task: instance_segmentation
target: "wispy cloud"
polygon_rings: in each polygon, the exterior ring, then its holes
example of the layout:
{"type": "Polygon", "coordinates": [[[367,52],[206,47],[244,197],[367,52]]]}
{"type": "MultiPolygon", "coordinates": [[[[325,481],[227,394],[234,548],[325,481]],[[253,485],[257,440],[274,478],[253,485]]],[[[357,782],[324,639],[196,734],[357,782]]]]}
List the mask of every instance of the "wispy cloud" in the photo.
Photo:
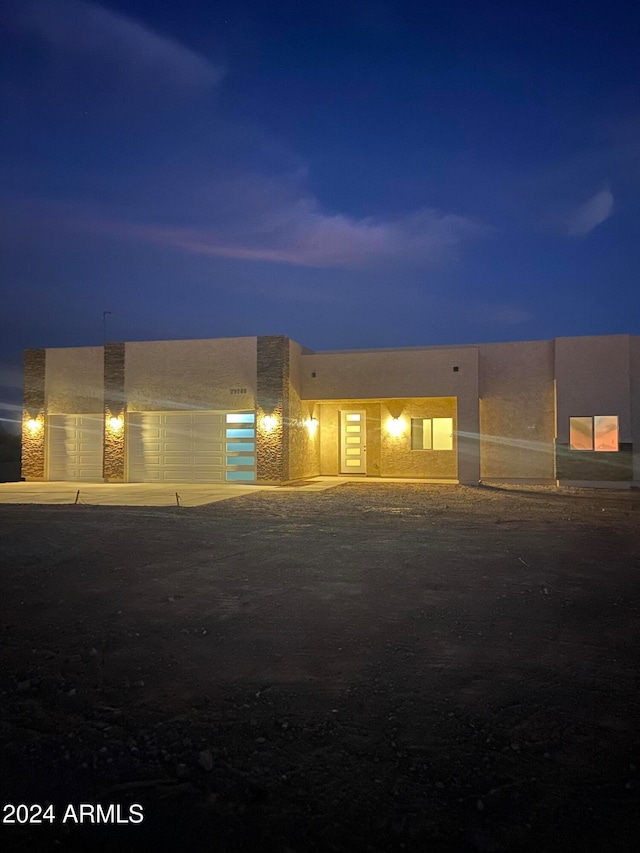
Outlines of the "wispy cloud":
{"type": "MultiPolygon", "coordinates": [[[[192,127],[187,123],[170,129],[171,146],[154,160],[157,138],[144,142],[144,127],[129,145],[129,163],[138,162],[140,167],[115,173],[94,160],[86,174],[72,166],[68,172],[75,176],[76,200],[52,200],[59,208],[58,215],[36,203],[29,216],[60,226],[167,246],[196,255],[315,268],[370,269],[379,266],[425,268],[449,262],[469,243],[487,235],[490,229],[459,213],[434,209],[427,204],[402,215],[354,215],[350,210],[324,208],[314,192],[305,163],[255,127],[225,120],[216,110],[198,114],[201,103],[196,101],[192,127]]],[[[57,56],[67,55],[111,67],[113,80],[138,79],[146,92],[155,89],[164,95],[165,82],[198,88],[214,85],[222,76],[219,68],[173,40],[158,35],[132,19],[85,0],[25,0],[13,16],[23,30],[42,39],[57,56]]]]}
{"type": "Polygon", "coordinates": [[[609,188],[605,188],[593,196],[585,203],[576,208],[570,215],[568,225],[568,234],[572,236],[583,236],[587,234],[610,217],[613,211],[614,198],[609,188]]]}
{"type": "Polygon", "coordinates": [[[372,267],[388,263],[400,266],[432,266],[452,259],[458,249],[468,242],[486,234],[489,230],[465,217],[426,208],[395,219],[374,217],[359,218],[323,211],[313,197],[302,197],[285,206],[263,212],[260,220],[244,230],[238,221],[227,228],[187,227],[112,222],[94,223],[98,229],[117,235],[171,246],[191,253],[253,261],[260,261],[310,267],[355,269],[372,267]]]}
{"type": "Polygon", "coordinates": [[[174,40],[154,32],[129,17],[84,0],[25,0],[9,11],[9,22],[17,29],[32,36],[36,36],[67,63],[70,58],[109,67],[119,80],[128,84],[162,85],[199,90],[211,87],[218,83],[224,73],[223,69],[174,40]]]}

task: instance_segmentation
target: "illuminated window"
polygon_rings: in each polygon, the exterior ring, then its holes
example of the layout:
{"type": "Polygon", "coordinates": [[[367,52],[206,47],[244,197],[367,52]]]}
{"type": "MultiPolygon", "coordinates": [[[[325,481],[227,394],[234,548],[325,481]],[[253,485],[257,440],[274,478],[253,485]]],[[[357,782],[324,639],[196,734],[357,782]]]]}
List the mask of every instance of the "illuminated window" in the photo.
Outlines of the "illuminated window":
{"type": "Polygon", "coordinates": [[[413,450],[453,450],[453,418],[411,418],[411,446],[413,450]]]}
{"type": "Polygon", "coordinates": [[[591,416],[587,417],[570,417],[570,450],[587,451],[617,452],[619,448],[618,423],[618,416],[591,416]]]}

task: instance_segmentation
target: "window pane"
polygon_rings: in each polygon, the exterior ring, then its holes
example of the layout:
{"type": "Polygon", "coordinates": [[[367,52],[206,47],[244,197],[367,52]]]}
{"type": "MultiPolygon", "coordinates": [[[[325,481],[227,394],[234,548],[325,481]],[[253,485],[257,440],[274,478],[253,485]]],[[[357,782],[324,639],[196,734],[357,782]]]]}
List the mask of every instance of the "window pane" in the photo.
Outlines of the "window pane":
{"type": "Polygon", "coordinates": [[[226,428],[226,438],[254,438],[254,429],[242,429],[226,428]]]}
{"type": "Polygon", "coordinates": [[[254,471],[226,471],[226,480],[229,481],[238,481],[236,480],[253,481],[254,479],[254,471]]]}
{"type": "Polygon", "coordinates": [[[593,450],[593,436],[592,432],[593,426],[593,419],[590,417],[570,417],[570,449],[575,450],[593,450]]]}
{"type": "Polygon", "coordinates": [[[361,442],[360,436],[347,436],[346,439],[346,443],[349,444],[360,444],[361,442]]]}
{"type": "Polygon", "coordinates": [[[242,423],[253,424],[255,420],[255,413],[230,413],[226,415],[226,423],[242,423]]]}
{"type": "Polygon", "coordinates": [[[433,426],[433,450],[453,450],[453,440],[452,436],[453,428],[453,418],[434,418],[432,422],[433,426]]]}
{"type": "Polygon", "coordinates": [[[432,419],[426,418],[422,420],[423,445],[423,449],[427,450],[431,450],[433,448],[432,435],[432,419]]]}
{"type": "Polygon", "coordinates": [[[255,442],[249,442],[233,441],[226,443],[226,449],[227,453],[232,452],[249,452],[253,453],[255,450],[255,442]]]}
{"type": "Polygon", "coordinates": [[[255,461],[253,456],[227,456],[227,466],[253,466],[255,461]]]}
{"type": "Polygon", "coordinates": [[[411,418],[411,448],[414,450],[419,450],[423,449],[423,420],[418,418],[411,418]]]}
{"type": "Polygon", "coordinates": [[[347,425],[346,427],[346,431],[350,433],[359,433],[360,431],[360,425],[347,425]]]}
{"type": "Polygon", "coordinates": [[[618,416],[594,416],[595,428],[595,451],[618,451],[619,447],[618,432],[618,416]]]}
{"type": "Polygon", "coordinates": [[[360,421],[361,417],[359,413],[357,414],[347,414],[346,417],[346,421],[360,421]]]}

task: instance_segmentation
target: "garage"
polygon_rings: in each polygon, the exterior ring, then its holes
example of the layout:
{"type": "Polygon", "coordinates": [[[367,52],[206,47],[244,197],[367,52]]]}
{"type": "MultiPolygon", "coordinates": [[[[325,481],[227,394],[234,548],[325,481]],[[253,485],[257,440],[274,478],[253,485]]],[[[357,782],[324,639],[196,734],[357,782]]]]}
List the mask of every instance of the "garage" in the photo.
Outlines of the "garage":
{"type": "Polygon", "coordinates": [[[196,411],[192,412],[148,412],[130,413],[127,432],[128,448],[128,481],[133,482],[203,483],[212,482],[251,482],[255,480],[255,413],[239,413],[196,411]]]}
{"type": "Polygon", "coordinates": [[[99,482],[103,481],[103,416],[95,414],[78,414],[74,415],[50,415],[48,422],[48,479],[55,481],[78,481],[99,482]]]}

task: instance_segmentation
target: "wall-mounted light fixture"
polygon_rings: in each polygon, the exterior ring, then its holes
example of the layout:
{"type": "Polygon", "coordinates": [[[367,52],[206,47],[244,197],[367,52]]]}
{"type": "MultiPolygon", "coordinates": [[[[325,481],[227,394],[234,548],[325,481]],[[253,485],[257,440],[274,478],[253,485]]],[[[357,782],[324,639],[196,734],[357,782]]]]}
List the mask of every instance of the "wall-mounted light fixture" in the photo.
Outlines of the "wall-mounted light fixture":
{"type": "Polygon", "coordinates": [[[122,417],[112,416],[114,417],[110,417],[108,421],[110,429],[114,432],[118,432],[123,429],[124,422],[122,417]]]}
{"type": "Polygon", "coordinates": [[[315,435],[318,427],[318,419],[314,417],[311,417],[305,422],[309,433],[312,438],[315,435]]]}
{"type": "Polygon", "coordinates": [[[404,432],[405,428],[405,424],[403,419],[399,417],[391,417],[387,423],[387,430],[390,435],[394,437],[400,437],[404,432]]]}
{"type": "Polygon", "coordinates": [[[274,415],[264,415],[261,420],[261,425],[264,432],[268,433],[272,433],[277,428],[278,424],[278,418],[274,415]]]}
{"type": "Polygon", "coordinates": [[[26,427],[28,431],[31,435],[34,435],[41,431],[43,424],[41,419],[31,418],[26,421],[26,427]]]}

